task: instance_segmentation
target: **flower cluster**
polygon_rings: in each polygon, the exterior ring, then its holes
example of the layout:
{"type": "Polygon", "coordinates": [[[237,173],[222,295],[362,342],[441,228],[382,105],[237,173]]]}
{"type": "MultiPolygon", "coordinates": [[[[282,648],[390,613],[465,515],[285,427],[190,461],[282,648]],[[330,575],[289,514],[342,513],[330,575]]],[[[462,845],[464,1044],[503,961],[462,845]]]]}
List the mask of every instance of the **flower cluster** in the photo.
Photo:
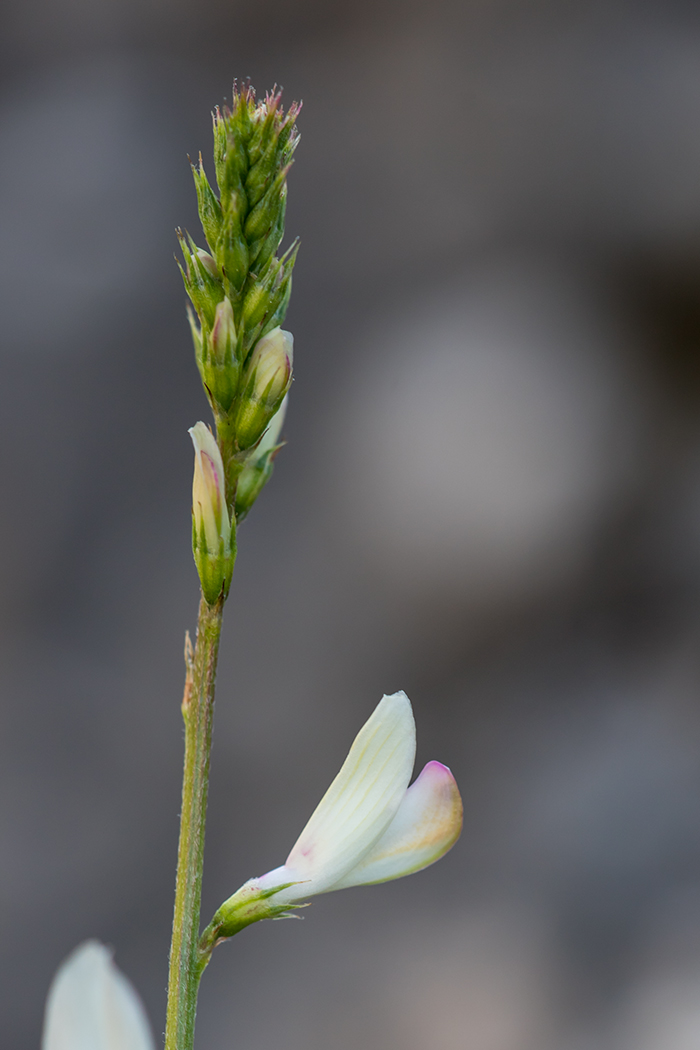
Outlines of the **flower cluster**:
{"type": "MultiPolygon", "coordinates": [[[[197,192],[199,215],[209,250],[201,249],[190,236],[178,231],[184,262],[180,269],[192,306],[189,316],[198,369],[216,421],[216,437],[222,465],[221,477],[204,486],[195,481],[202,495],[210,492],[211,514],[202,500],[194,502],[194,553],[205,597],[209,605],[227,592],[230,575],[225,553],[215,553],[216,544],[201,542],[202,528],[223,496],[234,538],[227,539],[225,521],[219,537],[222,545],[235,551],[235,526],[248,512],[272,473],[284,411],[283,406],[292,381],[293,337],[281,328],[288,305],[297,241],[279,258],[277,254],[284,232],[288,172],[298,140],[295,124],[300,107],[294,103],[285,115],[278,90],[258,102],[250,85],[234,86],[232,106],[214,112],[214,157],[218,195],[207,178],[202,159],[192,169],[197,192]]],[[[201,458],[199,447],[193,433],[197,458],[201,458]]]]}

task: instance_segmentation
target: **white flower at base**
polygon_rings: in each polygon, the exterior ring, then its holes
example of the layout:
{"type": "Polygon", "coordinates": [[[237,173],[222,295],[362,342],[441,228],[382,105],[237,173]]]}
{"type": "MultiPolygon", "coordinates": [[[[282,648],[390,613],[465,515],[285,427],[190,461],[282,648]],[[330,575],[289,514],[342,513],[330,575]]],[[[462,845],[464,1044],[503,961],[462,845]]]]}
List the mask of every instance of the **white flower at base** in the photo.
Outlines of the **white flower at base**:
{"type": "Polygon", "coordinates": [[[48,994],[42,1040],[42,1050],[156,1050],[142,1003],[129,981],[113,963],[111,951],[96,941],[87,941],[74,950],[57,971],[48,994]]]}
{"type": "Polygon", "coordinates": [[[457,785],[449,769],[436,761],[428,763],[413,785],[408,787],[415,756],[415,727],[410,702],[403,691],[384,697],[357,736],[340,771],[309,820],[283,866],[245,884],[219,908],[205,936],[203,946],[234,934],[257,919],[279,917],[311,896],[351,886],[383,882],[416,872],[440,859],[458,839],[462,825],[462,804],[457,785]]]}

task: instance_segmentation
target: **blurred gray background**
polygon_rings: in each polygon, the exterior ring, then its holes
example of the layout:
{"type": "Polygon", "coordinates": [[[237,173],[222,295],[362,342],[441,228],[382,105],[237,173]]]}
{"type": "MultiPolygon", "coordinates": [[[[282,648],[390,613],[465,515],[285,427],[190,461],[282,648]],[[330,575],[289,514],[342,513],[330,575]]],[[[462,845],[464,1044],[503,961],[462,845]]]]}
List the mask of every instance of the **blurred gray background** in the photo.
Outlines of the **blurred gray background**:
{"type": "Polygon", "coordinates": [[[4,501],[0,507],[0,844],[2,1046],[37,1048],[45,993],[58,961],[88,935],[107,941],[145,999],[156,1033],[162,1032],[179,804],[183,632],[194,625],[198,586],[189,548],[192,454],[186,428],[208,414],[195,369],[174,253],[176,224],[199,234],[187,155],[210,157],[210,109],[229,95],[234,74],[304,101],[297,163],[291,173],[288,235],[303,237],[288,325],[296,337],[296,382],[276,477],[245,524],[221,653],[203,919],[248,877],[279,865],[381,693],[405,688],[416,707],[420,764],[434,757],[453,767],[465,797],[465,834],[439,866],[401,882],[319,898],[300,923],[261,923],[218,951],[203,983],[197,1040],[203,1050],[699,1050],[700,1028],[700,14],[693,2],[401,1],[6,0],[0,15],[0,433],[4,501]]]}

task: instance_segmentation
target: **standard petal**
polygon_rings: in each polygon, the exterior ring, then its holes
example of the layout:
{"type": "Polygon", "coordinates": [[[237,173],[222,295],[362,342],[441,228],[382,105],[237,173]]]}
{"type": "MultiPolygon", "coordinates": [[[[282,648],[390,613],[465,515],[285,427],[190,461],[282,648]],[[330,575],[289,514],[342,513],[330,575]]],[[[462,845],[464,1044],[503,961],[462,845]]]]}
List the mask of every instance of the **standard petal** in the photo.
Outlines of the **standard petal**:
{"type": "Polygon", "coordinates": [[[415,755],[415,725],[410,703],[404,692],[384,697],[358,734],[341,769],[312,815],[288,857],[283,869],[285,881],[290,878],[304,884],[280,892],[279,902],[299,900],[331,889],[348,870],[355,867],[383,834],[397,813],[411,776],[415,755]]]}
{"type": "Polygon", "coordinates": [[[47,1000],[41,1050],[156,1050],[143,1006],[131,984],[112,962],[111,952],[97,941],[88,941],[81,945],[63,962],[53,980],[47,1000]]]}
{"type": "Polygon", "coordinates": [[[456,842],[461,832],[463,812],[459,790],[450,770],[439,762],[433,761],[427,764],[415,782],[406,792],[395,817],[379,840],[360,862],[329,888],[334,890],[358,885],[382,882],[401,877],[423,869],[441,858],[456,842]]]}

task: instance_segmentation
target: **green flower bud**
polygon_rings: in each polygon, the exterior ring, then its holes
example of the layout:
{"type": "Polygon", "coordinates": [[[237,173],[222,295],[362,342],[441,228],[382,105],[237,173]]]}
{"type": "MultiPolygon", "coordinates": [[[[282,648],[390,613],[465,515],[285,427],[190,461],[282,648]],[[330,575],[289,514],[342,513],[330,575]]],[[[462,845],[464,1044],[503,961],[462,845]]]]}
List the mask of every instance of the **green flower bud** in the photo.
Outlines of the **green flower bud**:
{"type": "Polygon", "coordinates": [[[290,386],[292,376],[293,336],[278,327],[259,340],[250,357],[243,380],[243,389],[234,427],[239,448],[243,450],[255,444],[262,435],[279,407],[290,386]]]}
{"type": "Polygon", "coordinates": [[[252,451],[250,457],[245,464],[239,478],[236,490],[235,509],[236,520],[240,523],[246,516],[272,475],[276,456],[284,444],[279,439],[287,409],[288,399],[287,395],[258,444],[252,451]]]}
{"type": "Polygon", "coordinates": [[[248,274],[249,262],[249,252],[248,245],[241,228],[241,222],[233,209],[225,213],[221,238],[217,247],[217,261],[234,291],[238,294],[243,287],[248,274]]]}
{"type": "Polygon", "coordinates": [[[200,152],[198,169],[192,164],[192,169],[197,195],[199,216],[205,236],[210,247],[215,248],[221,236],[223,223],[222,208],[209,183],[203,167],[202,157],[200,152]]]}
{"type": "Polygon", "coordinates": [[[213,405],[225,414],[229,411],[237,392],[240,375],[240,363],[236,355],[237,339],[233,310],[229,298],[225,299],[217,305],[214,322],[208,341],[208,353],[201,358],[200,371],[204,385],[213,405]]]}
{"type": "Polygon", "coordinates": [[[247,147],[252,129],[251,114],[255,112],[255,94],[252,88],[245,86],[239,92],[234,84],[232,109],[224,108],[223,113],[217,108],[214,115],[215,159],[217,178],[221,192],[222,205],[226,210],[231,208],[231,195],[238,195],[238,206],[245,206],[246,196],[244,192],[244,184],[249,167],[249,159],[247,147]]]}
{"type": "Polygon", "coordinates": [[[250,212],[245,224],[245,234],[247,241],[251,243],[264,236],[275,226],[284,207],[286,177],[289,169],[285,167],[277,176],[267,192],[260,201],[250,212]]]}
{"type": "Polygon", "coordinates": [[[280,260],[273,259],[263,279],[258,279],[251,274],[242,307],[242,320],[245,331],[244,338],[244,346],[250,347],[262,336],[283,322],[291,290],[291,277],[299,245],[297,240],[280,260]]]}
{"type": "Polygon", "coordinates": [[[281,204],[280,211],[276,222],[270,229],[267,234],[250,245],[250,258],[251,266],[260,277],[264,276],[268,267],[275,256],[284,234],[286,207],[287,189],[285,185],[280,194],[281,204]]]}
{"type": "Polygon", "coordinates": [[[195,465],[193,483],[193,554],[200,578],[203,596],[211,606],[222,596],[227,597],[233,569],[232,532],[226,502],[224,469],[221,455],[213,434],[202,422],[198,422],[189,432],[195,449],[195,465]]]}
{"type": "Polygon", "coordinates": [[[178,235],[185,262],[184,268],[178,264],[189,297],[201,321],[211,328],[213,324],[217,304],[224,298],[224,289],[215,267],[209,265],[215,261],[209,257],[210,262],[204,260],[208,253],[201,251],[190,238],[186,240],[182,232],[178,230],[178,235]]]}
{"type": "Polygon", "coordinates": [[[230,410],[238,389],[241,367],[237,352],[237,337],[233,311],[230,300],[225,297],[216,307],[213,324],[210,332],[202,331],[196,324],[190,312],[190,320],[197,363],[205,390],[213,409],[217,412],[226,414],[230,410]]]}

